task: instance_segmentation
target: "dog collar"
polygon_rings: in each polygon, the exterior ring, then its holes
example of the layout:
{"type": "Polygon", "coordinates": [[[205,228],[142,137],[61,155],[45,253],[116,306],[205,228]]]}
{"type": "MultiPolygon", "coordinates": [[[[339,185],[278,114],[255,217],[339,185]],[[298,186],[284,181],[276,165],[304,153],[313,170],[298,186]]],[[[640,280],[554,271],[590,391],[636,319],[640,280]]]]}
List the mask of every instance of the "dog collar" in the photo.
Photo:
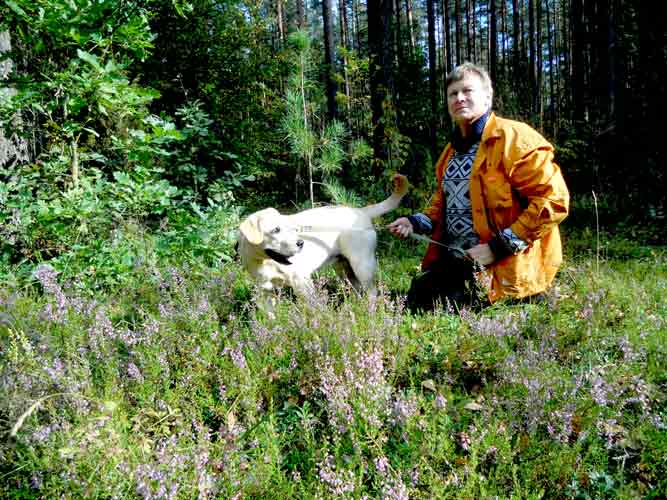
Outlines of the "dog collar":
{"type": "Polygon", "coordinates": [[[293,263],[288,260],[288,257],[285,256],[274,250],[270,249],[265,249],[264,251],[268,257],[277,262],[280,264],[286,265],[290,265],[293,263]]]}

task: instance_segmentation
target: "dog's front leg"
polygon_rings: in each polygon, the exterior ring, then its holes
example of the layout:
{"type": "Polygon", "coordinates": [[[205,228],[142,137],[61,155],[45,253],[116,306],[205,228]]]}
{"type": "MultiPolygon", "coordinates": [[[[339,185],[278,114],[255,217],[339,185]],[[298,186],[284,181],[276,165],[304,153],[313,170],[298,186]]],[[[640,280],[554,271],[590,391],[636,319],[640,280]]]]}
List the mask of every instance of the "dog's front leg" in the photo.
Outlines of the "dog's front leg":
{"type": "Polygon", "coordinates": [[[296,294],[304,298],[309,298],[313,296],[315,292],[315,286],[310,278],[298,275],[293,275],[290,280],[290,285],[296,294]]]}
{"type": "Polygon", "coordinates": [[[257,295],[258,299],[256,305],[258,309],[265,313],[271,318],[275,318],[274,312],[277,304],[277,300],[274,287],[271,282],[261,284],[259,287],[259,292],[257,295]]]}

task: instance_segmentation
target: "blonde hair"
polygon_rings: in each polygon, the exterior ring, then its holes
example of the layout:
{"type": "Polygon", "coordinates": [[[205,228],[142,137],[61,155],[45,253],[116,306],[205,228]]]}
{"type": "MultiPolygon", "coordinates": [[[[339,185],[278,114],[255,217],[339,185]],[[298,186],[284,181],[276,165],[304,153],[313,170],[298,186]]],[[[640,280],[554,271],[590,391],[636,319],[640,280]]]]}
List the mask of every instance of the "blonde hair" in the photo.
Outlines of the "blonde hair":
{"type": "Polygon", "coordinates": [[[484,88],[489,94],[492,101],[493,97],[493,88],[491,79],[485,68],[470,62],[464,62],[457,66],[446,76],[445,87],[447,90],[452,83],[463,80],[466,74],[473,73],[480,79],[484,88]]]}

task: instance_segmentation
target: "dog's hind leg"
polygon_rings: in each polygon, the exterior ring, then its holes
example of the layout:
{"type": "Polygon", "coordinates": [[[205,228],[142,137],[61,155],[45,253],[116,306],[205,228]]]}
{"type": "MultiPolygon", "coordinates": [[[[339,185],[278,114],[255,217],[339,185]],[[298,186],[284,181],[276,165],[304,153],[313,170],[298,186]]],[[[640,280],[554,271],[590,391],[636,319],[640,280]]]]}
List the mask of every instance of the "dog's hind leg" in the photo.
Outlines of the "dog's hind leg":
{"type": "Polygon", "coordinates": [[[375,274],[377,267],[377,262],[375,254],[377,234],[371,230],[366,231],[347,234],[345,239],[341,239],[341,245],[344,249],[344,254],[348,261],[350,267],[355,279],[359,284],[361,289],[374,292],[375,288],[375,274]]]}
{"type": "Polygon", "coordinates": [[[339,257],[334,264],[334,268],[338,276],[342,279],[348,281],[355,290],[359,292],[363,290],[363,287],[361,283],[358,279],[351,266],[348,260],[344,256],[339,256],[339,257]]]}
{"type": "Polygon", "coordinates": [[[361,289],[365,290],[372,293],[375,291],[375,278],[377,263],[374,253],[361,258],[350,259],[350,266],[354,275],[354,277],[359,284],[361,289]]]}

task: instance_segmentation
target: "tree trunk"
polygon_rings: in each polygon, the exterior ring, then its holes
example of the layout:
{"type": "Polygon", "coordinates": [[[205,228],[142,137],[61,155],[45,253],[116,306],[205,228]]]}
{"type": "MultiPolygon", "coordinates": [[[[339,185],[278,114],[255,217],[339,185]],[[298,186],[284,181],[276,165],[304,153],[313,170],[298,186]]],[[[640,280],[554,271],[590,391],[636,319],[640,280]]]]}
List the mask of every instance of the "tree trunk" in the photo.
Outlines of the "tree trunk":
{"type": "Polygon", "coordinates": [[[373,171],[375,175],[379,175],[383,170],[383,166],[389,158],[389,148],[385,139],[386,119],[384,104],[386,100],[393,103],[393,90],[394,86],[391,23],[393,16],[392,10],[393,4],[392,0],[368,0],[368,28],[369,62],[373,135],[373,147],[375,161],[373,171]]]}
{"type": "Polygon", "coordinates": [[[586,49],[585,45],[583,15],[583,0],[571,0],[571,6],[572,10],[571,15],[572,28],[571,33],[571,43],[573,59],[572,66],[572,79],[571,84],[573,99],[573,117],[575,121],[582,121],[586,118],[585,99],[585,79],[584,56],[586,49]]]}
{"type": "Polygon", "coordinates": [[[537,0],[536,5],[536,36],[536,72],[535,76],[536,80],[535,85],[535,108],[538,118],[538,126],[539,130],[542,130],[543,124],[543,105],[542,92],[543,74],[542,25],[543,21],[542,16],[542,0],[537,0]]]}
{"type": "Polygon", "coordinates": [[[453,53],[451,41],[450,16],[449,0],[443,0],[444,24],[444,37],[446,48],[446,61],[445,76],[452,70],[453,62],[453,53]]]}
{"type": "MultiPolygon", "coordinates": [[[[552,21],[553,19],[550,14],[549,0],[545,0],[545,8],[547,32],[547,49],[549,64],[549,92],[548,111],[549,115],[548,122],[549,123],[551,136],[555,136],[556,126],[556,116],[555,73],[558,67],[554,68],[555,63],[554,56],[554,31],[552,27],[552,21]]],[[[555,26],[555,22],[554,20],[553,26],[555,26]]]]}
{"type": "Polygon", "coordinates": [[[496,7],[495,0],[490,0],[489,4],[489,71],[491,80],[495,84],[497,77],[497,30],[496,7]]]}
{"type": "MultiPolygon", "coordinates": [[[[5,137],[4,128],[0,126],[0,169],[13,166],[17,163],[28,161],[30,156],[28,144],[26,140],[20,138],[15,134],[9,137],[5,137]]],[[[13,63],[11,59],[0,60],[0,98],[13,95],[17,92],[11,85],[6,87],[1,83],[5,80],[8,79],[13,68],[13,63]]],[[[0,31],[0,56],[12,50],[10,33],[7,31],[0,31]]],[[[35,152],[33,144],[33,153],[35,152]]]]}
{"type": "Polygon", "coordinates": [[[665,34],[664,4],[660,15],[660,8],[648,2],[638,2],[639,54],[639,67],[637,73],[642,76],[640,80],[641,117],[636,131],[641,135],[638,141],[640,162],[641,166],[638,173],[640,184],[637,188],[641,198],[648,207],[662,212],[664,218],[665,200],[665,190],[653,187],[665,185],[665,162],[664,107],[666,63],[664,38],[665,34]]]}
{"type": "Polygon", "coordinates": [[[507,61],[507,10],[506,3],[508,3],[504,0],[501,3],[501,58],[502,60],[498,72],[501,79],[505,79],[509,71],[506,71],[507,61]]]}
{"type": "Polygon", "coordinates": [[[456,34],[456,66],[460,65],[463,61],[462,60],[462,47],[463,37],[462,18],[460,0],[455,0],[454,2],[455,10],[454,14],[455,18],[456,34]]]}
{"type": "Polygon", "coordinates": [[[528,101],[529,105],[529,112],[532,116],[536,111],[536,107],[535,103],[536,97],[536,57],[535,24],[534,0],[528,0],[528,31],[529,29],[528,38],[528,63],[529,61],[528,69],[529,73],[528,75],[530,94],[528,101]]]}
{"type": "Polygon", "coordinates": [[[416,44],[415,36],[414,31],[414,25],[412,4],[411,0],[405,0],[406,16],[406,21],[408,29],[410,45],[409,46],[409,53],[411,57],[414,55],[416,44]]]}
{"type": "Polygon", "coordinates": [[[561,97],[557,112],[559,122],[564,119],[569,123],[572,118],[572,57],[571,22],[569,22],[569,11],[567,10],[568,0],[562,0],[560,3],[560,19],[562,27],[560,31],[562,36],[560,40],[561,52],[563,55],[563,61],[561,70],[559,73],[557,83],[557,92],[561,97]]]}
{"type": "Polygon", "coordinates": [[[426,0],[427,4],[428,39],[429,55],[429,85],[431,105],[430,130],[431,153],[434,161],[437,157],[436,122],[438,106],[437,89],[437,70],[435,30],[435,19],[434,4],[436,0],[426,0]]]}
{"type": "Polygon", "coordinates": [[[347,14],[347,0],[339,0],[340,18],[340,30],[341,46],[344,48],[342,60],[342,64],[344,87],[346,99],[345,98],[346,118],[347,116],[348,127],[351,125],[350,120],[350,110],[351,92],[348,69],[348,63],[347,52],[350,48],[348,23],[347,14]]]}
{"type": "Polygon", "coordinates": [[[324,37],[324,68],[325,74],[328,116],[331,121],[337,116],[336,96],[337,88],[335,77],[335,69],[334,64],[335,58],[332,21],[331,0],[322,0],[322,6],[324,37]]]}
{"type": "Polygon", "coordinates": [[[472,45],[471,40],[472,40],[471,33],[471,29],[470,6],[470,0],[466,0],[464,8],[465,8],[465,17],[466,21],[465,25],[466,29],[466,42],[465,46],[466,50],[466,61],[472,61],[471,53],[471,49],[472,45]]]}
{"type": "Polygon", "coordinates": [[[280,45],[283,46],[285,42],[285,35],[286,31],[284,23],[283,6],[283,0],[276,0],[276,7],[277,23],[279,35],[280,45]]]}
{"type": "MultiPolygon", "coordinates": [[[[478,53],[477,44],[477,29],[476,2],[475,0],[470,0],[470,11],[472,19],[470,23],[472,26],[472,35],[471,40],[472,44],[471,55],[472,61],[479,63],[481,63],[480,57],[478,53]]],[[[480,38],[481,40],[481,33],[480,38]]]]}
{"type": "Polygon", "coordinates": [[[512,0],[513,31],[512,54],[512,76],[514,83],[515,92],[518,92],[522,88],[522,84],[520,62],[520,53],[521,39],[519,19],[520,15],[518,8],[518,0],[512,0]]]}
{"type": "Polygon", "coordinates": [[[394,0],[394,11],[396,27],[395,32],[395,48],[397,59],[399,67],[405,59],[404,53],[403,32],[401,18],[401,0],[394,0]]]}
{"type": "MultiPolygon", "coordinates": [[[[353,13],[354,33],[355,47],[357,51],[361,51],[362,44],[361,43],[361,31],[359,17],[360,19],[359,12],[359,0],[352,0],[353,13]]],[[[368,34],[369,38],[372,35],[368,34]]]]}
{"type": "Polygon", "coordinates": [[[526,45],[525,26],[525,15],[524,0],[519,0],[518,9],[519,20],[520,26],[519,25],[520,44],[521,58],[523,62],[528,52],[526,45]]]}
{"type": "Polygon", "coordinates": [[[305,19],[304,4],[304,0],[296,0],[297,14],[297,28],[300,29],[304,29],[306,24],[305,19]]]}
{"type": "Polygon", "coordinates": [[[624,5],[624,0],[613,0],[614,21],[612,24],[613,33],[611,35],[611,42],[613,46],[611,57],[612,57],[612,70],[613,87],[610,91],[612,95],[610,99],[613,114],[612,116],[617,134],[622,137],[627,136],[624,132],[625,122],[624,118],[626,109],[626,97],[625,88],[627,61],[627,52],[621,38],[621,31],[623,24],[624,5]]]}

